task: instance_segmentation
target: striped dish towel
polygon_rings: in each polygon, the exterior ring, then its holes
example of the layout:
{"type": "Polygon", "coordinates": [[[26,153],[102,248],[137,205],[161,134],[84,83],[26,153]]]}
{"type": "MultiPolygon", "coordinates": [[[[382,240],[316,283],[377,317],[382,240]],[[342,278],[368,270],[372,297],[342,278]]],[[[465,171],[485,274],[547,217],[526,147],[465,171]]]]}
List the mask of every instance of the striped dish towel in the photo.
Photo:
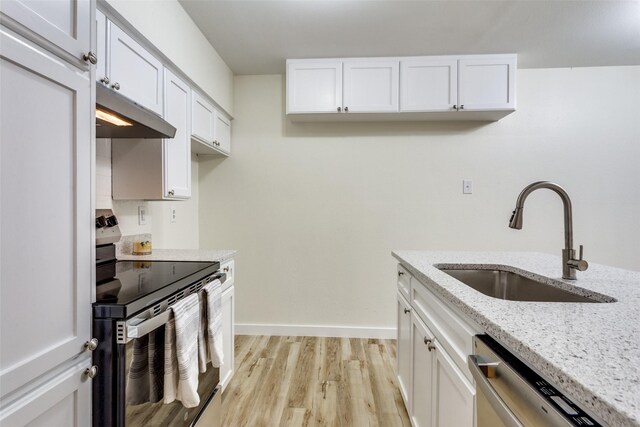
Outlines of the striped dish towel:
{"type": "Polygon", "coordinates": [[[222,284],[220,280],[215,280],[203,286],[200,296],[202,305],[205,309],[204,315],[201,316],[201,320],[199,350],[202,373],[202,363],[203,357],[205,362],[211,361],[213,367],[220,367],[223,363],[222,323],[221,296],[222,284]]]}
{"type": "Polygon", "coordinates": [[[193,294],[168,307],[172,312],[165,329],[165,354],[164,361],[165,365],[164,380],[164,403],[168,404],[176,400],[181,401],[184,407],[189,408],[199,406],[200,400],[197,390],[198,386],[198,334],[200,319],[199,301],[197,294],[193,294]]]}
{"type": "Polygon", "coordinates": [[[165,329],[162,325],[161,327],[140,338],[134,340],[131,359],[126,386],[126,400],[127,404],[134,405],[142,404],[148,402],[155,403],[162,400],[164,389],[164,347],[165,329]]]}

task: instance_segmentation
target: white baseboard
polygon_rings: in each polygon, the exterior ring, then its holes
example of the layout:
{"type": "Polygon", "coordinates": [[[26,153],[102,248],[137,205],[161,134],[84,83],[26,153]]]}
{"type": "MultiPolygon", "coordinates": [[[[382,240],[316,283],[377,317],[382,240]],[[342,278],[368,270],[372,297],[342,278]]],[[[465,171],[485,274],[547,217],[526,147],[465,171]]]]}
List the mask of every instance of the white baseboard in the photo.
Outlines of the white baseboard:
{"type": "Polygon", "coordinates": [[[358,338],[389,339],[396,339],[397,332],[395,328],[373,328],[359,327],[337,326],[297,325],[259,324],[241,324],[235,323],[235,334],[240,335],[257,335],[280,336],[302,336],[325,337],[358,338]]]}

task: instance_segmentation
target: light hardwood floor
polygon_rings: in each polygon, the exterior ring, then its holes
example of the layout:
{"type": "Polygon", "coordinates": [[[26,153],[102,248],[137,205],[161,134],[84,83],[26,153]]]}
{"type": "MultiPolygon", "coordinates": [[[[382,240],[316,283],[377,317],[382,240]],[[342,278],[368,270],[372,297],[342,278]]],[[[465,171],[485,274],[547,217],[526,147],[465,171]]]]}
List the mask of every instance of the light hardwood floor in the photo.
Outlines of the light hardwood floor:
{"type": "Polygon", "coordinates": [[[395,373],[396,344],[391,340],[300,337],[252,336],[235,336],[235,354],[236,372],[222,396],[223,427],[331,426],[348,427],[372,426],[387,427],[411,425],[397,385],[395,373]]]}

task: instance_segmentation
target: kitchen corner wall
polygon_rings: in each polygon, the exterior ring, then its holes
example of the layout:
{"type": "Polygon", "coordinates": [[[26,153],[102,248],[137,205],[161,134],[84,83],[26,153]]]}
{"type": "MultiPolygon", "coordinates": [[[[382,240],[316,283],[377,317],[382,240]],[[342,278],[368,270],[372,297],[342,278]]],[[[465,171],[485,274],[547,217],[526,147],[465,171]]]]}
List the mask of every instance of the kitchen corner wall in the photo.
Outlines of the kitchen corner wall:
{"type": "Polygon", "coordinates": [[[565,187],[573,200],[575,244],[584,244],[587,261],[639,270],[640,214],[640,122],[636,103],[640,95],[640,66],[565,69],[527,69],[518,71],[518,111],[498,122],[480,124],[447,122],[395,123],[291,123],[284,115],[284,76],[237,76],[234,87],[233,155],[229,158],[200,160],[200,219],[201,247],[238,248],[236,321],[241,324],[266,324],[395,327],[395,262],[389,253],[394,249],[453,250],[521,250],[547,252],[559,256],[564,243],[561,199],[548,190],[531,194],[525,208],[523,231],[506,227],[517,197],[525,185],[538,180],[554,180],[565,187]],[[474,194],[462,195],[462,179],[473,179],[474,194]]]}
{"type": "Polygon", "coordinates": [[[152,247],[170,249],[199,249],[199,242],[198,211],[199,207],[198,162],[196,155],[192,154],[191,166],[192,170],[192,197],[185,201],[143,201],[139,200],[127,201],[112,200],[111,172],[111,141],[107,139],[97,139],[96,148],[96,208],[113,209],[119,221],[119,226],[123,235],[132,235],[146,233],[152,233],[152,247]],[[145,206],[147,211],[147,218],[146,225],[138,225],[138,206],[145,206]],[[170,207],[176,207],[176,223],[170,223],[170,207]]]}

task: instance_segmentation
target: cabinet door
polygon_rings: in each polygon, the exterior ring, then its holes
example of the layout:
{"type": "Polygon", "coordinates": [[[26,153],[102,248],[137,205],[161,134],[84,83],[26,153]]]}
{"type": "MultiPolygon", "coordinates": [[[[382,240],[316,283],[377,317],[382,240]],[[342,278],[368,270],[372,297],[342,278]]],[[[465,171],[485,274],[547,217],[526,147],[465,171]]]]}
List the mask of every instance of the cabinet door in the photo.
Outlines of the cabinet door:
{"type": "Polygon", "coordinates": [[[435,57],[401,61],[400,66],[400,112],[408,112],[452,111],[457,103],[457,59],[435,57]]]}
{"type": "Polygon", "coordinates": [[[433,379],[434,383],[433,396],[433,426],[439,426],[474,427],[474,410],[475,388],[460,371],[446,353],[443,347],[436,341],[436,350],[433,351],[434,356],[434,362],[433,379]]]}
{"type": "Polygon", "coordinates": [[[397,372],[400,391],[407,407],[408,412],[410,413],[409,394],[411,383],[411,332],[412,328],[411,323],[411,308],[409,304],[402,295],[398,291],[397,300],[397,372]]]}
{"type": "Polygon", "coordinates": [[[342,62],[338,60],[329,60],[325,61],[287,61],[287,114],[294,113],[335,113],[342,109],[343,102],[342,85],[343,81],[342,70],[342,62]]]}
{"type": "Polygon", "coordinates": [[[484,56],[480,58],[471,57],[459,60],[459,103],[461,109],[475,111],[509,109],[515,109],[515,87],[516,55],[497,55],[495,56],[484,56]]]}
{"type": "Polygon", "coordinates": [[[91,366],[91,360],[88,355],[74,362],[67,368],[51,379],[41,384],[36,388],[17,399],[11,404],[4,406],[0,412],[0,425],[9,427],[10,426],[46,427],[54,426],[77,427],[85,427],[91,424],[90,412],[91,402],[91,380],[84,374],[85,370],[91,366]]]}
{"type": "Polygon", "coordinates": [[[410,414],[414,427],[425,427],[433,425],[432,420],[433,369],[434,357],[434,351],[429,347],[433,344],[434,336],[419,318],[412,312],[411,316],[412,320],[412,344],[411,373],[412,371],[410,414]]]}
{"type": "Polygon", "coordinates": [[[345,111],[352,112],[398,112],[399,65],[399,60],[377,60],[357,61],[344,61],[344,74],[343,103],[345,111]]]}
{"type": "Polygon", "coordinates": [[[92,118],[91,91],[93,83],[88,72],[84,74],[0,29],[0,122],[1,157],[0,180],[0,204],[2,208],[0,269],[2,276],[0,287],[0,397],[12,391],[79,353],[90,335],[90,290],[94,279],[91,273],[92,254],[91,155],[91,127],[95,124],[92,118]],[[47,256],[38,257],[37,270],[40,274],[34,275],[34,248],[47,256]]]}
{"type": "Polygon", "coordinates": [[[230,153],[231,143],[231,121],[223,115],[220,112],[216,111],[215,130],[215,135],[214,142],[217,148],[222,151],[228,154],[230,153]]]}
{"type": "Polygon", "coordinates": [[[107,65],[111,87],[119,88],[119,92],[141,105],[159,115],[163,114],[163,67],[161,63],[115,24],[109,22],[109,58],[107,65]]]}
{"type": "Polygon", "coordinates": [[[8,16],[33,32],[75,58],[81,59],[83,55],[89,52],[91,47],[90,35],[91,27],[91,2],[87,1],[67,0],[48,1],[38,0],[1,0],[0,9],[4,15],[8,16]]]}
{"type": "Polygon", "coordinates": [[[222,293],[222,297],[223,331],[223,345],[224,363],[220,368],[220,379],[223,390],[225,389],[232,377],[234,372],[234,340],[235,330],[234,326],[235,312],[234,285],[222,293]]]}
{"type": "Polygon", "coordinates": [[[191,198],[191,171],[190,120],[191,116],[190,111],[190,87],[168,70],[165,70],[165,85],[164,118],[177,129],[174,139],[163,139],[164,181],[164,196],[170,198],[191,198]]]}
{"type": "Polygon", "coordinates": [[[105,15],[96,9],[96,54],[99,62],[96,65],[96,80],[106,84],[109,82],[107,75],[107,42],[108,38],[107,31],[107,19],[105,15]]]}
{"type": "Polygon", "coordinates": [[[216,110],[210,103],[196,92],[192,91],[192,137],[213,147],[215,120],[216,110]]]}

